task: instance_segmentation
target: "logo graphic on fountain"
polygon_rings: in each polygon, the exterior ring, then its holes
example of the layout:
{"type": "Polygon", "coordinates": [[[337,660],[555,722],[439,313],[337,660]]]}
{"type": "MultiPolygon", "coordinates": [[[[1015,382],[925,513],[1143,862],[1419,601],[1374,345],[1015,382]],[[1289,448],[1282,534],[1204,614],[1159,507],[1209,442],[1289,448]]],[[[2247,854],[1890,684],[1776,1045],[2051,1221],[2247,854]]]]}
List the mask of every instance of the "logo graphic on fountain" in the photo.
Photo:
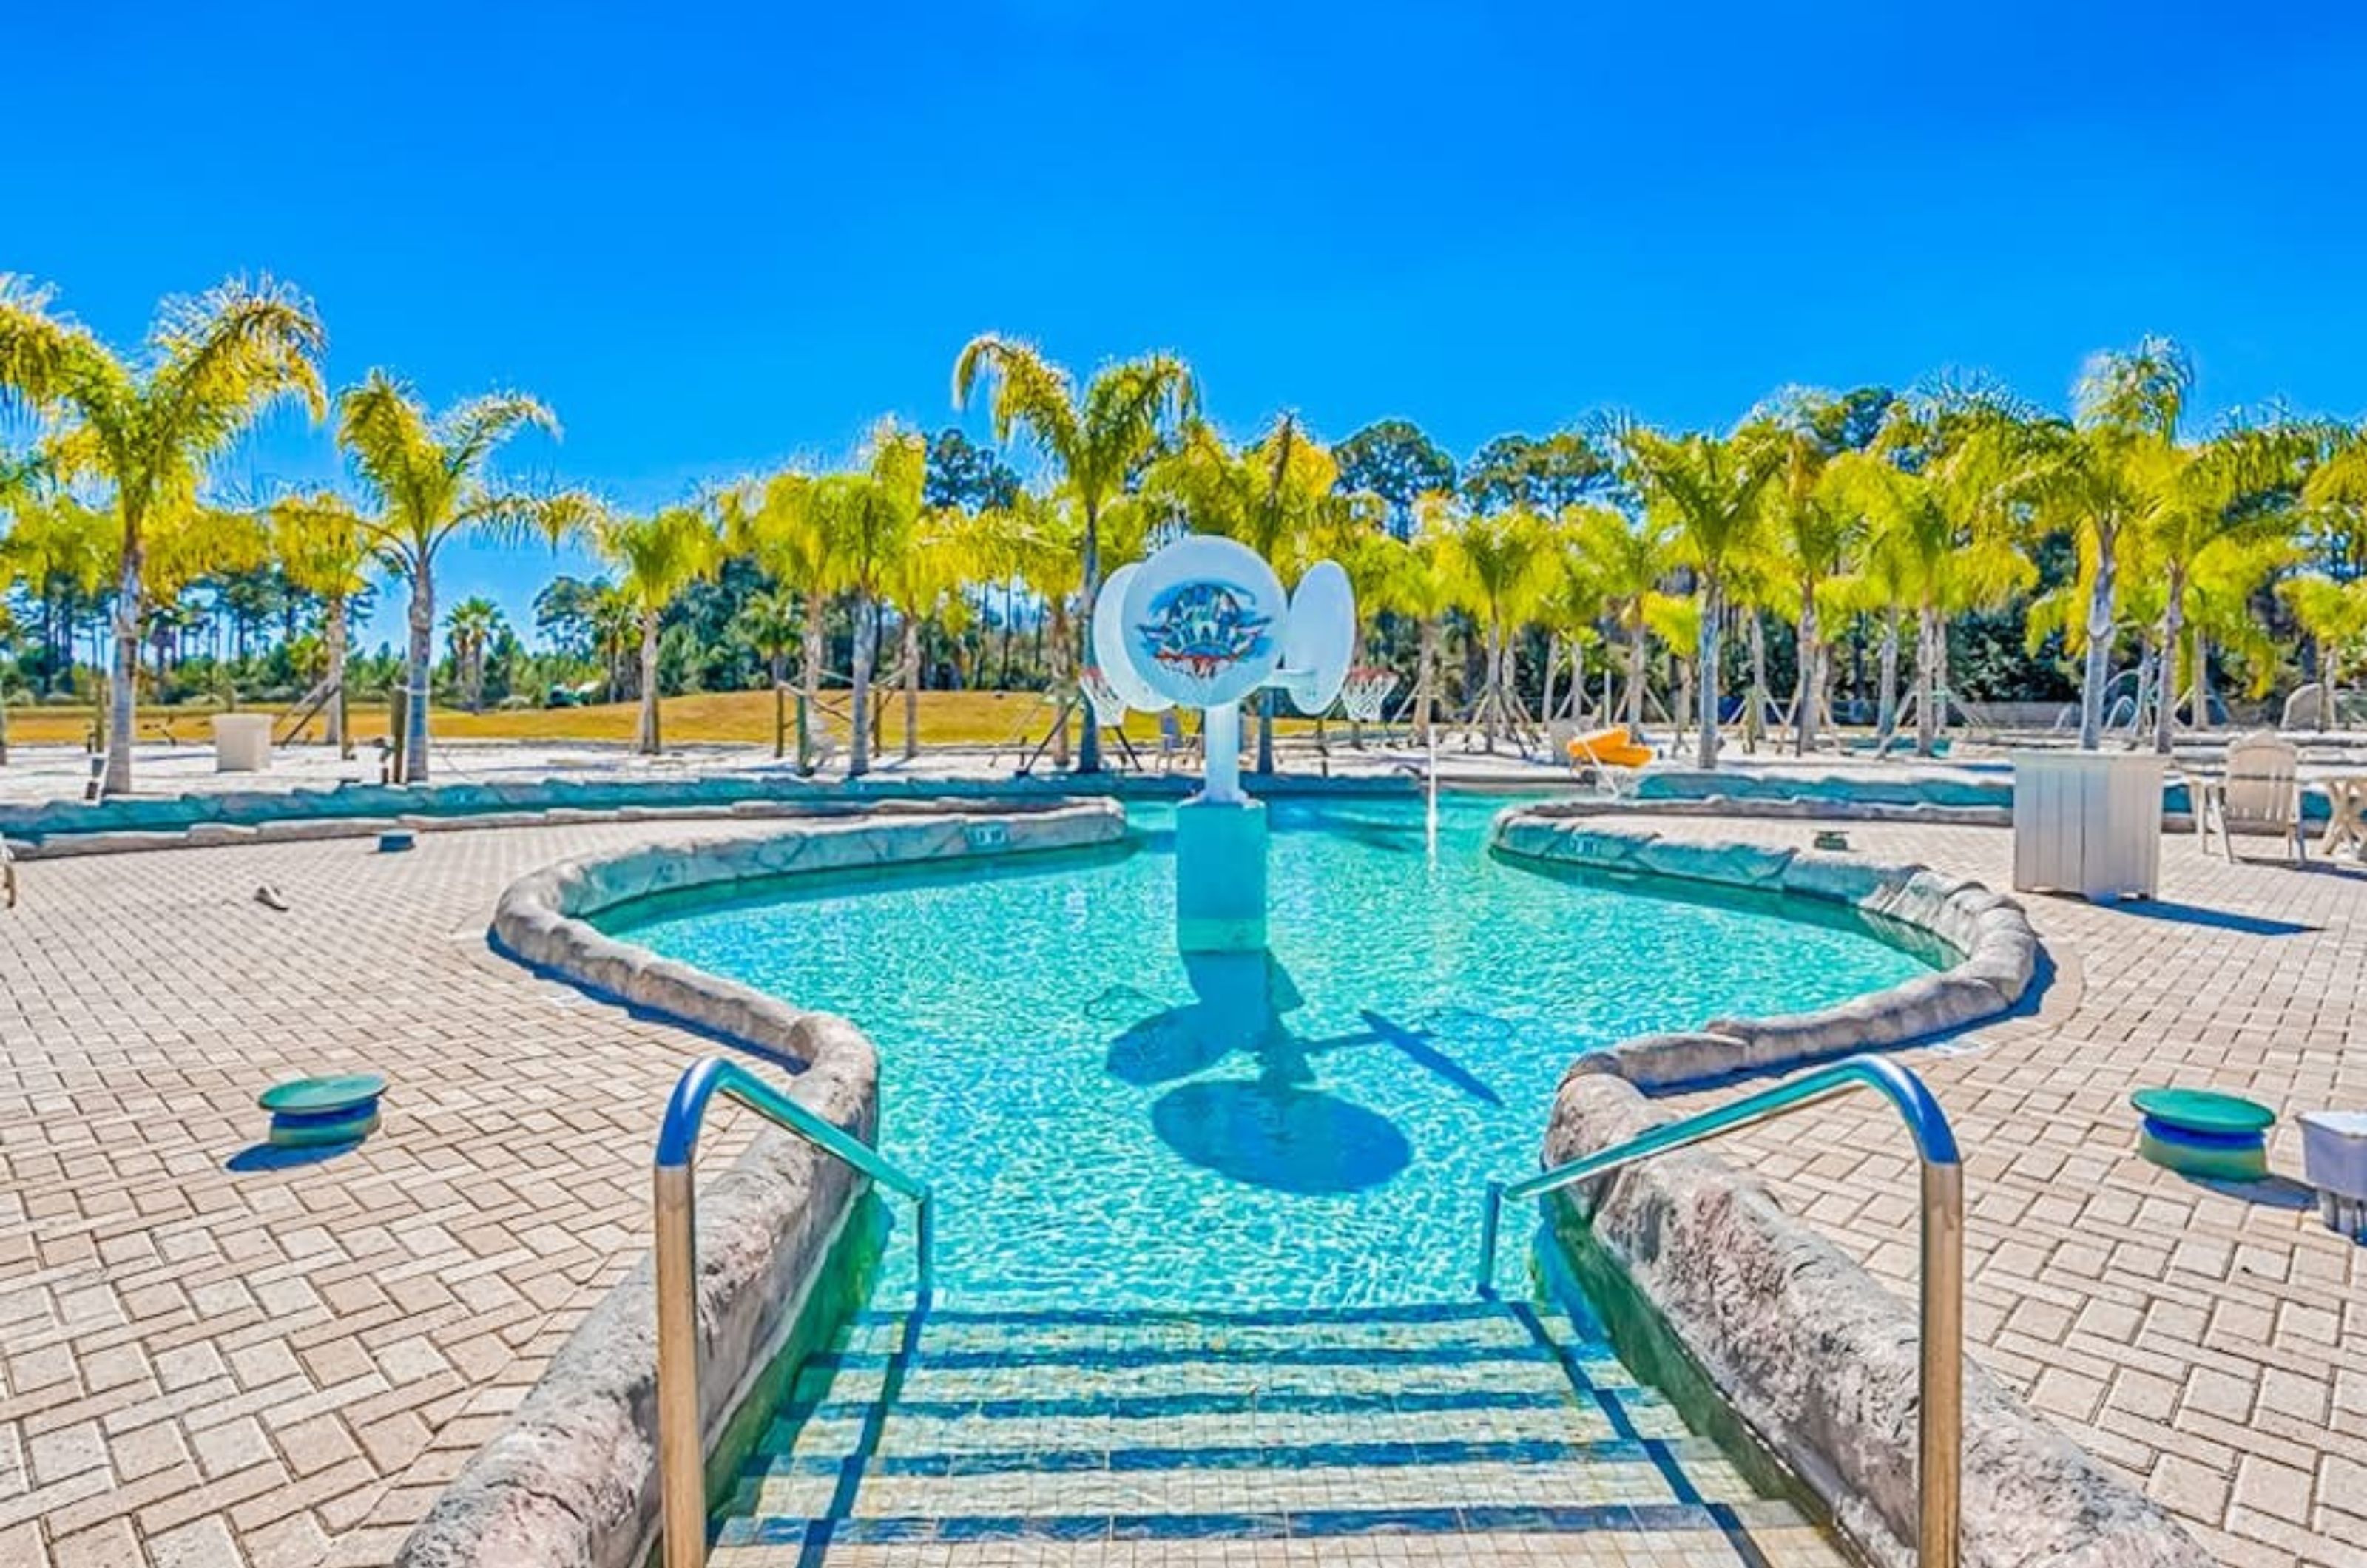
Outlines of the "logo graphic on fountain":
{"type": "Polygon", "coordinates": [[[1274,617],[1255,613],[1255,593],[1233,582],[1203,578],[1177,583],[1158,593],[1150,603],[1149,617],[1134,627],[1141,652],[1161,666],[1188,672],[1195,681],[1205,682],[1246,660],[1263,659],[1273,644],[1266,631],[1274,617]]]}

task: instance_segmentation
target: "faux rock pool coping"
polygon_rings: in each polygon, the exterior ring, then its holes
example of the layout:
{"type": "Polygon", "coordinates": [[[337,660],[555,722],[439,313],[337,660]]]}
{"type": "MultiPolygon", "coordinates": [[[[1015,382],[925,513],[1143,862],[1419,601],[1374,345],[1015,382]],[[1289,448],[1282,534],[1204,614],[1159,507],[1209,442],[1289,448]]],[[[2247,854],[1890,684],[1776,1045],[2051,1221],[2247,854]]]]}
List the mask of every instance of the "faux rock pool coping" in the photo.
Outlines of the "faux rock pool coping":
{"type": "MultiPolygon", "coordinates": [[[[1556,1197],[1611,1255],[1731,1407],[1816,1492],[1849,1535],[1886,1568],[1912,1563],[1918,1498],[1915,1463],[1920,1329],[1915,1314],[1834,1246],[1786,1214],[1757,1179],[1706,1151],[1651,1160],[1556,1197]]],[[[2033,980],[2040,948],[2021,906],[1974,881],[1834,853],[1679,839],[1555,811],[1515,807],[1498,816],[1494,844],[1505,855],[1619,874],[1670,877],[1840,902],[1938,937],[1963,956],[1953,968],[1815,1012],[1763,1020],[1716,1019],[1695,1032],[1639,1037],[1579,1058],[1558,1089],[1543,1156],[1549,1167],[1608,1147],[1664,1121],[1645,1093],[1744,1072],[1774,1070],[1959,1028],[2009,1010],[2033,980]]],[[[2106,1472],[1968,1362],[1965,1370],[1963,1552],[1969,1568],[2206,1568],[2211,1557],[2151,1501],[2106,1472]]]]}
{"type": "Polygon", "coordinates": [[[1516,806],[1498,815],[1490,836],[1496,852],[1512,858],[1569,865],[1611,874],[1666,877],[1837,903],[1924,932],[1962,955],[1956,964],[1829,1008],[1767,1018],[1714,1018],[1694,1031],[1638,1036],[1581,1059],[1591,1071],[1609,1071],[1650,1092],[1797,1065],[1957,1030],[2005,1012],[2020,1003],[2037,975],[2039,942],[2020,904],[1979,883],[1912,865],[1876,865],[1849,854],[1679,839],[1548,809],[1516,806]]]}
{"type": "MultiPolygon", "coordinates": [[[[1916,1313],[1832,1244],[1786,1213],[1757,1178],[1704,1151],[1671,1154],[1555,1196],[1612,1257],[1736,1414],[1815,1491],[1844,1531],[1883,1568],[1909,1568],[1915,1558],[1920,1331],[1916,1313]]],[[[2078,1447],[2033,1415],[1968,1358],[1964,1368],[1961,1546],[1965,1568],[2208,1568],[2214,1559],[2149,1498],[2104,1471],[2078,1447]]],[[[1667,1119],[1632,1085],[1581,1060],[1565,1078],[1557,1096],[1544,1157],[1557,1165],[1625,1140],[1667,1119]]]]}
{"type": "MultiPolygon", "coordinates": [[[[740,1045],[790,1069],[787,1093],[866,1142],[876,1127],[878,1057],[871,1041],[846,1020],[795,1006],[604,934],[588,922],[600,912],[659,892],[769,879],[798,873],[1084,847],[1114,840],[1126,830],[1121,807],[1097,801],[996,813],[942,810],[931,815],[814,822],[767,837],[674,840],[564,862],[514,881],[498,899],[492,932],[498,945],[533,966],[740,1045]]],[[[648,1558],[657,1532],[654,1281],[646,1256],[568,1337],[506,1426],[472,1457],[397,1552],[398,1568],[632,1568],[648,1558]]],[[[697,1198],[698,1281],[703,1370],[701,1412],[712,1440],[791,1333],[864,1184],[851,1168],[798,1138],[768,1128],[697,1198]]]]}

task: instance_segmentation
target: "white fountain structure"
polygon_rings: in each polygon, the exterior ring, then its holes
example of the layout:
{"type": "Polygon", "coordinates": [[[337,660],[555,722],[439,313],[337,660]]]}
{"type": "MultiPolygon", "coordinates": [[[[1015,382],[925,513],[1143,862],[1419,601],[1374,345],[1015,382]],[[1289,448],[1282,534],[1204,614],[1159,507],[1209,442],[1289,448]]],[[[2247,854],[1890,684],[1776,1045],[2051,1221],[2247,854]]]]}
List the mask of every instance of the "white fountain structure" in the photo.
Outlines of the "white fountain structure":
{"type": "Polygon", "coordinates": [[[1319,716],[1337,700],[1351,664],[1355,621],[1353,588],[1342,568],[1328,559],[1309,567],[1287,599],[1272,566],[1236,540],[1189,535],[1113,573],[1101,589],[1092,623],[1093,650],[1101,676],[1127,707],[1153,712],[1178,705],[1204,710],[1204,782],[1202,791],[1179,807],[1176,825],[1176,896],[1179,947],[1185,953],[1255,952],[1266,946],[1267,830],[1263,806],[1241,792],[1240,702],[1263,688],[1280,688],[1302,714],[1319,716]]]}

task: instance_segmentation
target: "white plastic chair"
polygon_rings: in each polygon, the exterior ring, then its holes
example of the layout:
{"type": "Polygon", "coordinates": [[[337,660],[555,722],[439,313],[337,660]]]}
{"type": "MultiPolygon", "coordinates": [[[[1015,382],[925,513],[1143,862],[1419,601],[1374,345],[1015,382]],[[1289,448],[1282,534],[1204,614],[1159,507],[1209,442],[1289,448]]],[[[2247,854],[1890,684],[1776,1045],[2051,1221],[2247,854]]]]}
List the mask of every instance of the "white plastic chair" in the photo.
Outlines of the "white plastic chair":
{"type": "Polygon", "coordinates": [[[2232,837],[2237,829],[2267,830],[2285,840],[2289,859],[2297,865],[2305,862],[2296,747],[2272,733],[2262,731],[2238,737],[2228,748],[2224,776],[2201,783],[2196,789],[2195,819],[2199,844],[2207,852],[2214,826],[2229,861],[2237,859],[2232,837]]]}

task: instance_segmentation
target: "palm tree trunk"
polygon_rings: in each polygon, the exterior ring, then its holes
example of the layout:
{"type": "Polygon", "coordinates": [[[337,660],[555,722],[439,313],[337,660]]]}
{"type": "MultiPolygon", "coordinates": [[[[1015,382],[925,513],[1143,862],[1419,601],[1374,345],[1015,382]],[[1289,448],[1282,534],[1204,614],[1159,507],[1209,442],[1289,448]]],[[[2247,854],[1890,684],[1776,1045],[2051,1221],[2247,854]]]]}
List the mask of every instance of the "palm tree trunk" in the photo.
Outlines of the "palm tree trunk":
{"type": "Polygon", "coordinates": [[[143,607],[144,543],[128,528],[114,615],[115,647],[103,791],[107,795],[129,792],[132,786],[132,747],[135,736],[141,619],[143,607]]]}
{"type": "Polygon", "coordinates": [[[1795,637],[1796,674],[1795,702],[1795,755],[1806,756],[1817,742],[1818,703],[1821,695],[1819,627],[1813,584],[1804,584],[1795,637]]]}
{"type": "Polygon", "coordinates": [[[787,685],[785,675],[786,649],[776,647],[770,653],[770,671],[775,699],[775,719],[774,757],[777,761],[786,755],[787,717],[786,709],[787,685]]]}
{"type": "Polygon", "coordinates": [[[429,777],[428,745],[428,713],[433,651],[434,592],[431,566],[424,557],[414,562],[413,585],[409,609],[406,690],[406,718],[402,742],[403,755],[400,776],[403,783],[425,783],[429,777]]]}
{"type": "Polygon", "coordinates": [[[2191,688],[2193,694],[2191,724],[2197,729],[2206,730],[2212,727],[2212,705],[2213,691],[2210,673],[2210,646],[2206,636],[2198,626],[2191,634],[2191,688]]]}
{"type": "Polygon", "coordinates": [[[1435,696],[1437,624],[1434,619],[1424,619],[1419,626],[1414,725],[1421,739],[1425,745],[1432,741],[1435,696]]]}
{"type": "MultiPolygon", "coordinates": [[[[1069,690],[1068,675],[1069,638],[1066,609],[1057,593],[1048,601],[1045,621],[1039,621],[1039,627],[1048,621],[1050,645],[1045,655],[1048,689],[1055,699],[1057,721],[1054,741],[1055,767],[1068,768],[1071,757],[1067,700],[1069,690]]],[[[1088,713],[1084,727],[1089,741],[1092,738],[1094,726],[1088,713]]]]}
{"type": "Polygon", "coordinates": [[[1274,704],[1278,694],[1269,688],[1254,694],[1258,716],[1258,748],[1255,772],[1263,775],[1274,773],[1274,704]]]}
{"type": "Polygon", "coordinates": [[[2087,614],[2087,644],[2082,688],[2080,747],[2088,751],[2101,747],[2104,689],[2110,678],[2113,635],[2116,528],[2097,525],[2097,565],[2087,614]]]}
{"type": "Polygon", "coordinates": [[[345,682],[348,635],[346,602],[342,595],[332,597],[327,603],[324,629],[327,657],[327,676],[331,688],[326,717],[327,740],[337,749],[340,760],[350,760],[352,753],[345,682]]]}
{"type": "Polygon", "coordinates": [[[652,608],[643,614],[640,657],[640,694],[637,750],[644,755],[656,755],[661,748],[658,671],[659,646],[659,613],[652,608]]]}
{"type": "Polygon", "coordinates": [[[853,732],[848,770],[849,778],[861,776],[869,771],[871,750],[869,692],[876,645],[877,626],[875,607],[868,592],[858,589],[852,603],[851,655],[851,728],[853,732]]]}
{"type": "Polygon", "coordinates": [[[1491,616],[1483,639],[1482,688],[1478,706],[1484,750],[1490,755],[1495,751],[1502,711],[1502,638],[1500,625],[1491,616]]]}
{"type": "Polygon", "coordinates": [[[1900,610],[1896,604],[1886,607],[1879,644],[1877,716],[1877,752],[1886,752],[1896,731],[1897,716],[1898,660],[1900,643],[1900,610]]]}
{"type": "Polygon", "coordinates": [[[1939,615],[1935,604],[1927,600],[1919,607],[1917,658],[1917,755],[1929,758],[1934,754],[1937,722],[1935,705],[1938,683],[1939,615]]]}
{"type": "MultiPolygon", "coordinates": [[[[800,698],[805,726],[820,721],[819,698],[823,657],[823,599],[819,591],[810,591],[806,597],[800,677],[800,698]]],[[[808,736],[801,728],[799,765],[802,770],[813,765],[808,736]]]]}
{"type": "Polygon", "coordinates": [[[1694,677],[1695,660],[1688,660],[1671,654],[1676,670],[1678,685],[1674,719],[1676,737],[1672,743],[1672,751],[1681,747],[1683,732],[1692,720],[1697,694],[1694,677]]]}
{"type": "Polygon", "coordinates": [[[1013,679],[1012,649],[1014,611],[1014,588],[1007,581],[1004,586],[1004,611],[1002,631],[1000,690],[1012,690],[1013,679]]]}
{"type": "Polygon", "coordinates": [[[917,758],[919,752],[918,726],[921,683],[921,657],[920,622],[917,616],[906,613],[901,619],[901,650],[904,706],[902,755],[907,761],[917,758]]]}
{"type": "Polygon", "coordinates": [[[1625,720],[1630,740],[1641,740],[1643,734],[1643,705],[1648,657],[1648,632],[1642,619],[1639,606],[1630,637],[1627,682],[1625,696],[1625,720]]]}
{"type": "Polygon", "coordinates": [[[1755,605],[1746,612],[1751,684],[1750,698],[1750,716],[1744,731],[1750,749],[1753,750],[1763,728],[1767,690],[1766,661],[1763,619],[1755,605]]]}
{"type": "Polygon", "coordinates": [[[1936,618],[1934,631],[1935,707],[1934,723],[1936,733],[1943,736],[1948,732],[1950,709],[1954,706],[1948,617],[1943,610],[1936,618]]]}
{"type": "Polygon", "coordinates": [[[1695,678],[1700,705],[1696,765],[1704,770],[1716,769],[1717,755],[1717,716],[1719,703],[1720,619],[1724,609],[1722,586],[1714,576],[1704,575],[1695,678]]]}
{"type": "Polygon", "coordinates": [[[1560,642],[1557,634],[1548,631],[1541,692],[1541,721],[1548,726],[1556,719],[1555,705],[1557,667],[1559,661],[1560,642]]]}
{"type": "MultiPolygon", "coordinates": [[[[2168,569],[2166,591],[2159,638],[2162,650],[2162,694],[2155,717],[2154,750],[2163,756],[2171,753],[2177,696],[2177,654],[2182,641],[2184,578],[2180,566],[2173,561],[2168,569]]],[[[2200,727],[2199,703],[2196,726],[2200,727]]]]}
{"type": "MultiPolygon", "coordinates": [[[[1092,626],[1100,585],[1100,571],[1098,530],[1098,503],[1089,500],[1086,505],[1080,612],[1086,626],[1092,626]]],[[[1101,747],[1098,725],[1088,712],[1082,727],[1082,735],[1077,760],[1077,772],[1089,775],[1101,771],[1101,747]]],[[[1270,746],[1263,730],[1261,737],[1262,766],[1270,761],[1270,746]]],[[[1067,649],[1062,650],[1065,662],[1067,649]]]]}

